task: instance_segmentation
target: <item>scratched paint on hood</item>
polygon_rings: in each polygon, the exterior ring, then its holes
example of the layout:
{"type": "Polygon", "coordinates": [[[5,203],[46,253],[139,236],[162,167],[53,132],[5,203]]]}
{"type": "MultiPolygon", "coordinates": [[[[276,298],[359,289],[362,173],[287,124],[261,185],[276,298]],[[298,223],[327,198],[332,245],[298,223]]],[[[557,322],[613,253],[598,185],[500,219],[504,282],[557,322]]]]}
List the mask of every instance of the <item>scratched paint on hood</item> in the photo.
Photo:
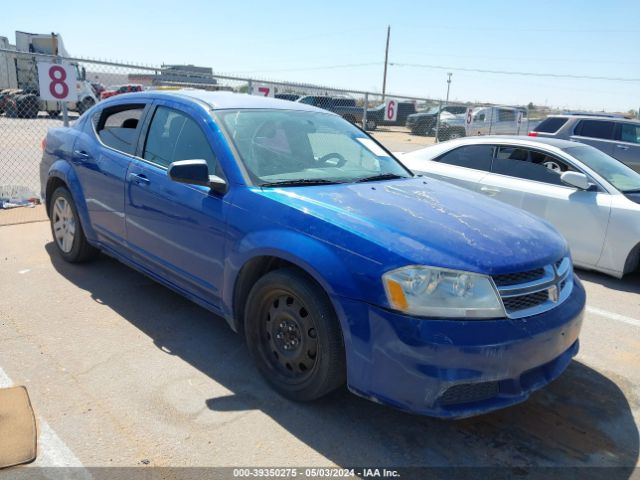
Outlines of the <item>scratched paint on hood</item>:
{"type": "MultiPolygon", "coordinates": [[[[551,225],[531,214],[473,192],[433,179],[413,178],[393,181],[272,189],[264,189],[261,194],[306,214],[309,234],[327,235],[326,230],[328,224],[375,244],[413,263],[464,269],[488,274],[523,270],[554,262],[567,251],[566,242],[551,225]]],[[[351,239],[342,235],[331,241],[335,244],[342,237],[346,243],[351,239]]],[[[354,246],[344,244],[345,249],[354,246]]]]}

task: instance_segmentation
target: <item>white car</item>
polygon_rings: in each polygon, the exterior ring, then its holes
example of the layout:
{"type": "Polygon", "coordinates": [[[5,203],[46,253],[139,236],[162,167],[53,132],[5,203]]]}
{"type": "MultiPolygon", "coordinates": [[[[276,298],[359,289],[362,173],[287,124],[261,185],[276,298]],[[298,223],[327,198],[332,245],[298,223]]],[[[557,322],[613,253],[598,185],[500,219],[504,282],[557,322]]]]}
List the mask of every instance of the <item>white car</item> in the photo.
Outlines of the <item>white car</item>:
{"type": "Polygon", "coordinates": [[[488,137],[469,137],[444,142],[397,157],[411,170],[467,188],[529,211],[553,224],[567,239],[576,265],[586,269],[597,270],[619,278],[639,268],[640,252],[640,175],[615,159],[588,145],[562,140],[510,136],[488,137]]]}

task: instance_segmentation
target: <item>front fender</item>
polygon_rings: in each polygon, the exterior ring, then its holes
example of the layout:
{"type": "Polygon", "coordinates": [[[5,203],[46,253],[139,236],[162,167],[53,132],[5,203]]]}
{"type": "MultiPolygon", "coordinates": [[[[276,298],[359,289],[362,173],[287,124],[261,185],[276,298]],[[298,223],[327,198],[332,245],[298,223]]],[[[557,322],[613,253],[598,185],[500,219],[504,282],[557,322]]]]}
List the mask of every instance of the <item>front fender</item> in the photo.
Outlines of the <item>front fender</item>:
{"type": "Polygon", "coordinates": [[[314,278],[325,290],[330,295],[336,295],[338,291],[341,296],[360,298],[352,272],[345,268],[344,261],[336,252],[334,248],[318,240],[296,231],[274,228],[250,233],[234,246],[227,250],[225,274],[225,291],[224,296],[225,304],[232,305],[233,286],[242,267],[250,260],[262,256],[271,256],[281,258],[301,268],[314,278]]]}
{"type": "MultiPolygon", "coordinates": [[[[336,300],[338,296],[361,299],[363,295],[357,272],[365,270],[366,266],[362,265],[356,269],[346,268],[354,263],[344,258],[347,253],[302,233],[284,229],[274,228],[249,233],[238,242],[228,247],[225,263],[225,276],[223,294],[223,308],[226,319],[230,319],[234,314],[233,309],[234,291],[240,271],[251,260],[260,257],[267,256],[280,258],[300,268],[308,274],[323,288],[338,311],[336,300]]],[[[343,332],[349,332],[348,326],[343,324],[343,332]]],[[[342,323],[345,319],[341,318],[342,323]]]]}
{"type": "MultiPolygon", "coordinates": [[[[48,171],[47,175],[46,188],[45,192],[48,191],[48,187],[55,178],[62,180],[66,185],[70,192],[74,201],[84,233],[90,243],[97,241],[97,237],[92,227],[89,217],[85,196],[80,186],[80,182],[74,169],[68,161],[59,159],[52,164],[48,171]]],[[[46,202],[50,200],[47,197],[46,202]]]]}

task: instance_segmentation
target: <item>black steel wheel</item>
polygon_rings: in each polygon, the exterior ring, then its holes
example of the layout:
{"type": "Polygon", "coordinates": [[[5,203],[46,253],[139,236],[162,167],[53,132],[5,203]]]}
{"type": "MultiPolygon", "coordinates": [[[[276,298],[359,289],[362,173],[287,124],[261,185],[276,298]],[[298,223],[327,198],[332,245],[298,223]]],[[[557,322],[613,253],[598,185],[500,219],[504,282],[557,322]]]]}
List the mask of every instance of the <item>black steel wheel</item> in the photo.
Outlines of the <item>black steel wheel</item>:
{"type": "Polygon", "coordinates": [[[95,104],[95,102],[92,98],[88,97],[87,97],[82,100],[82,101],[78,103],[77,109],[79,114],[81,115],[95,104]]]}
{"type": "Polygon", "coordinates": [[[270,272],[256,282],[248,297],[245,320],[245,333],[250,352],[259,370],[273,387],[284,396],[297,401],[307,401],[317,399],[343,384],[345,380],[345,369],[344,348],[339,324],[329,299],[316,283],[301,272],[293,269],[283,269],[270,272]]]}

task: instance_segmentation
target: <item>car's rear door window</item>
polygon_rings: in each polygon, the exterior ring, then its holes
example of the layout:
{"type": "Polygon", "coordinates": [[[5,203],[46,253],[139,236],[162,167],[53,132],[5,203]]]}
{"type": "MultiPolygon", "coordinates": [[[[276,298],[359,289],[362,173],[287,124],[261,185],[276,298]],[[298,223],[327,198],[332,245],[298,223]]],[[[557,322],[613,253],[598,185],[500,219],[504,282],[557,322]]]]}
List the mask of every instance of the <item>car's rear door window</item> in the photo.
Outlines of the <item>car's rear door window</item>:
{"type": "Polygon", "coordinates": [[[581,120],[576,127],[574,134],[583,137],[613,140],[614,123],[609,121],[597,120],[581,120]]]}
{"type": "Polygon", "coordinates": [[[516,114],[514,110],[502,109],[498,109],[498,121],[503,122],[514,122],[516,119],[516,114]]]}
{"type": "Polygon", "coordinates": [[[567,122],[568,118],[558,117],[549,117],[544,120],[532,130],[543,133],[555,133],[567,122]]]}
{"type": "Polygon", "coordinates": [[[168,167],[173,161],[202,159],[206,161],[212,174],[217,172],[217,162],[214,154],[203,131],[194,120],[184,113],[167,107],[159,106],[155,112],[149,128],[143,152],[143,158],[162,167],[168,167]]]}
{"type": "Polygon", "coordinates": [[[457,148],[442,155],[434,160],[439,162],[478,170],[489,171],[491,170],[493,151],[494,147],[490,145],[470,145],[457,148]]]}
{"type": "Polygon", "coordinates": [[[496,152],[496,157],[493,162],[492,171],[498,174],[556,185],[563,185],[560,179],[561,174],[566,171],[575,170],[570,165],[558,158],[536,150],[512,146],[498,146],[496,152]]]}
{"type": "Polygon", "coordinates": [[[130,155],[134,155],[136,143],[140,129],[140,120],[144,111],[145,104],[137,104],[135,105],[121,105],[105,109],[98,113],[94,118],[94,124],[96,128],[96,132],[102,143],[107,146],[114,149],[130,155]]]}
{"type": "Polygon", "coordinates": [[[629,123],[620,123],[618,133],[616,139],[623,142],[639,144],[640,142],[640,125],[629,123]]]}

